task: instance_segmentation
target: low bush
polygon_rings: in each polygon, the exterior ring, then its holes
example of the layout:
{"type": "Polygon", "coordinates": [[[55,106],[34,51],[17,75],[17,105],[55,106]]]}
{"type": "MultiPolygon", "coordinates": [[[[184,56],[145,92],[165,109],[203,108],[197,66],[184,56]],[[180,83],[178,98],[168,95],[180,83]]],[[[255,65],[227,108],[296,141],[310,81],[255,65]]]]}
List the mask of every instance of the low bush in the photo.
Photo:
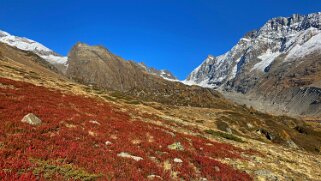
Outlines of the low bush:
{"type": "MultiPolygon", "coordinates": [[[[97,99],[68,94],[23,82],[0,78],[0,83],[4,85],[12,85],[14,89],[4,86],[0,86],[0,144],[0,180],[42,180],[49,178],[56,180],[70,179],[75,180],[146,180],[151,175],[156,175],[165,180],[199,180],[204,177],[210,180],[251,180],[250,176],[214,159],[225,158],[242,159],[240,155],[247,152],[228,144],[214,142],[200,137],[182,134],[167,128],[139,120],[132,120],[128,113],[121,112],[116,108],[101,99],[97,99]],[[20,121],[27,113],[33,113],[42,120],[42,124],[35,127],[20,121]],[[124,158],[117,156],[121,151],[143,159],[136,161],[130,158],[124,158]],[[167,146],[179,142],[185,150],[171,150],[167,146]],[[179,158],[184,162],[178,163],[174,162],[174,158],[179,158]],[[164,163],[172,166],[168,169],[163,168],[164,163]],[[212,168],[216,166],[220,167],[220,172],[212,168]]],[[[150,115],[146,115],[150,119],[160,119],[150,115]]]]}
{"type": "Polygon", "coordinates": [[[209,130],[205,130],[205,133],[209,134],[215,137],[221,137],[226,139],[231,140],[238,142],[244,143],[244,141],[240,138],[231,134],[221,132],[212,130],[211,129],[209,130]]]}

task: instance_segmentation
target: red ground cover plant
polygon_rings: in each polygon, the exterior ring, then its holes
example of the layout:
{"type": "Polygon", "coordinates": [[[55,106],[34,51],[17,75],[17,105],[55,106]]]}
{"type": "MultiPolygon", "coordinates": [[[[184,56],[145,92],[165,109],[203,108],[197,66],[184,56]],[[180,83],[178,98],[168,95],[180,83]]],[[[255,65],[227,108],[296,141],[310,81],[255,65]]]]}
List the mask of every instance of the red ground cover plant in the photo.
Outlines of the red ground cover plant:
{"type": "Polygon", "coordinates": [[[251,180],[250,176],[227,165],[215,160],[215,158],[230,158],[241,159],[240,154],[245,152],[228,144],[213,142],[203,138],[178,133],[166,128],[138,120],[132,121],[127,114],[119,111],[107,103],[101,100],[68,94],[23,82],[0,78],[0,83],[5,86],[0,86],[0,180],[42,180],[48,178],[82,180],[86,179],[109,180],[147,180],[148,176],[156,175],[155,179],[172,180],[180,179],[190,180],[204,178],[211,180],[251,180]],[[32,126],[20,121],[27,113],[34,113],[44,122],[39,126],[32,126]],[[143,159],[138,161],[130,158],[124,158],[117,156],[121,151],[143,159]],[[167,146],[178,142],[183,146],[184,150],[171,150],[167,146]],[[170,169],[163,169],[164,162],[170,163],[170,169]],[[182,159],[182,163],[173,162],[174,158],[182,159]],[[177,178],[173,177],[173,173],[177,173],[177,178]],[[56,172],[48,173],[50,169],[56,172]]]}

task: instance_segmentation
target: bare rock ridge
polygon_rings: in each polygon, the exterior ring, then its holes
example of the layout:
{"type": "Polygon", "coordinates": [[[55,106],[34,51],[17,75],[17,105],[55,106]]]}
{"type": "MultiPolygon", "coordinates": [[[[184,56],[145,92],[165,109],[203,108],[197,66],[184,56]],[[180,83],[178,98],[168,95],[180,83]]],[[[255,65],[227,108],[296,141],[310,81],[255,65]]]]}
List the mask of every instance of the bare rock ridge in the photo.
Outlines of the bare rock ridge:
{"type": "Polygon", "coordinates": [[[138,65],[144,70],[151,74],[156,75],[163,78],[167,80],[178,81],[178,79],[169,71],[164,69],[162,70],[158,70],[152,67],[148,67],[142,62],[138,63],[138,65]]]}
{"type": "Polygon", "coordinates": [[[123,92],[129,95],[141,98],[140,99],[176,105],[187,105],[203,107],[214,107],[220,102],[225,101],[217,91],[196,86],[190,87],[176,81],[168,81],[148,71],[140,65],[132,61],[127,61],[118,56],[115,55],[105,48],[101,46],[92,46],[82,43],[77,43],[68,54],[68,68],[66,74],[68,78],[72,79],[84,84],[91,85],[98,88],[123,92]]]}
{"type": "Polygon", "coordinates": [[[221,91],[228,97],[238,102],[248,104],[256,108],[264,111],[294,115],[321,116],[320,94],[321,78],[321,13],[314,13],[307,15],[299,15],[295,14],[290,17],[283,17],[273,18],[266,23],[260,29],[249,32],[229,51],[219,57],[210,56],[188,76],[184,83],[192,85],[198,85],[217,89],[221,91]]]}

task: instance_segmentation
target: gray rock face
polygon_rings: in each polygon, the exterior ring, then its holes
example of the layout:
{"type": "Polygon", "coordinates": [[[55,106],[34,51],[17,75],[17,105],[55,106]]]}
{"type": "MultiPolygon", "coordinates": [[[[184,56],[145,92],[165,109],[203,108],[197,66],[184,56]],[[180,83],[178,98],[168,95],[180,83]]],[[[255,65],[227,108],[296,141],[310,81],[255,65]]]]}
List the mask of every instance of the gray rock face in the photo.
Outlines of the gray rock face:
{"type": "Polygon", "coordinates": [[[258,181],[259,180],[273,181],[277,181],[280,179],[269,170],[258,170],[253,173],[257,176],[258,181]]]}
{"type": "Polygon", "coordinates": [[[295,14],[290,17],[280,17],[271,19],[259,29],[248,33],[229,51],[223,55],[216,57],[210,56],[198,67],[190,74],[184,82],[187,84],[194,84],[206,87],[216,88],[222,91],[235,92],[244,94],[249,98],[253,100],[259,100],[251,106],[256,107],[263,102],[269,104],[264,106],[266,111],[282,110],[282,113],[317,115],[321,113],[321,108],[316,105],[320,97],[314,92],[307,93],[304,89],[320,89],[321,55],[321,13],[315,13],[303,16],[295,14]],[[307,104],[305,108],[296,104],[307,104]],[[276,108],[276,106],[285,108],[283,109],[276,108]]]}
{"type": "Polygon", "coordinates": [[[41,124],[42,122],[37,116],[32,113],[30,113],[25,116],[24,117],[21,121],[21,122],[31,124],[29,125],[33,125],[36,126],[41,124]]]}

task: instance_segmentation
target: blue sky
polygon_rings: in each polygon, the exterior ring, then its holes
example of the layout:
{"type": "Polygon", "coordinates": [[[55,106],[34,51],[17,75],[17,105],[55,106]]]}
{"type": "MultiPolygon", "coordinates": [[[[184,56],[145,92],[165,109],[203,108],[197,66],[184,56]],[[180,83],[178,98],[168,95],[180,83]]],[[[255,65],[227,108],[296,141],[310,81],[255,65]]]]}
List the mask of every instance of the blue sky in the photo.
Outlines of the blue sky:
{"type": "Polygon", "coordinates": [[[80,0],[0,0],[0,29],[15,35],[27,37],[43,44],[61,54],[66,55],[73,45],[79,41],[94,45],[98,44],[106,47],[114,53],[128,60],[134,60],[159,69],[167,69],[173,72],[179,79],[183,79],[206,58],[207,54],[220,55],[227,51],[247,32],[263,25],[268,19],[279,16],[288,16],[295,13],[304,14],[321,11],[321,1],[317,0],[116,0],[112,1],[104,0],[92,0],[88,1],[80,0]]]}

